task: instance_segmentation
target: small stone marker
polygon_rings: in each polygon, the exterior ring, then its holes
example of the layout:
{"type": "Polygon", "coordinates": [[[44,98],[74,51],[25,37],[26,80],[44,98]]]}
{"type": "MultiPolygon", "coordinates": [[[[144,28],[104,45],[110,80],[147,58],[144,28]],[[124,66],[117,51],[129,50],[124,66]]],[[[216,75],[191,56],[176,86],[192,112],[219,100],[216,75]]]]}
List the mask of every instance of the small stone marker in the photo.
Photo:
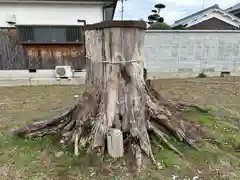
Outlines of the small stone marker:
{"type": "Polygon", "coordinates": [[[122,157],[123,155],[124,150],[123,149],[123,137],[122,132],[118,129],[110,129],[108,130],[107,139],[107,146],[109,155],[114,158],[122,157]]]}
{"type": "Polygon", "coordinates": [[[58,158],[59,158],[63,156],[64,154],[64,152],[62,151],[60,151],[54,155],[58,158]]]}

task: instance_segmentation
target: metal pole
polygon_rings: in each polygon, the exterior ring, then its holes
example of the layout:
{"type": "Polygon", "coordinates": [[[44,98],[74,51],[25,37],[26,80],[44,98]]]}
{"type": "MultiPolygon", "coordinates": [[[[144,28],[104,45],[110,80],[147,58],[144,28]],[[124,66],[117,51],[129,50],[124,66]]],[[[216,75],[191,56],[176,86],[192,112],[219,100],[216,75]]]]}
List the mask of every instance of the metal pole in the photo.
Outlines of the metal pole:
{"type": "Polygon", "coordinates": [[[121,20],[123,20],[124,16],[124,2],[123,1],[125,0],[121,0],[121,20]]]}
{"type": "Polygon", "coordinates": [[[120,0],[121,2],[121,11],[120,9],[121,15],[121,20],[125,19],[124,18],[124,1],[128,1],[126,0],[120,0]]]}

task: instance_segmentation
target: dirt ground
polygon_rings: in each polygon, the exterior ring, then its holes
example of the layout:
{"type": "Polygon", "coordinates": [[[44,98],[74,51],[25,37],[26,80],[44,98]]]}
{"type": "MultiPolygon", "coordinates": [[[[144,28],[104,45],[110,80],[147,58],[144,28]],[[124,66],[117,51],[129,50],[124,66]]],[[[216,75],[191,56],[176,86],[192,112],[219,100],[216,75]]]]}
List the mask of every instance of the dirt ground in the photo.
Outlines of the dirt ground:
{"type": "MultiPolygon", "coordinates": [[[[88,158],[84,155],[77,159],[73,157],[69,151],[65,150],[63,156],[58,157],[59,147],[57,142],[55,146],[54,137],[48,138],[41,138],[36,140],[12,138],[9,134],[10,130],[24,125],[28,122],[38,118],[43,119],[61,111],[61,109],[72,104],[85,88],[82,86],[38,86],[26,87],[21,87],[0,88],[0,180],[30,179],[35,180],[48,180],[52,179],[56,180],[81,179],[121,179],[128,180],[132,179],[128,171],[125,166],[125,161],[116,162],[110,159],[105,159],[105,164],[102,164],[102,157],[88,158]]],[[[189,166],[191,166],[204,172],[203,179],[219,179],[225,180],[229,179],[234,180],[240,179],[240,155],[233,147],[240,145],[239,129],[240,105],[240,78],[229,77],[231,78],[180,79],[160,80],[155,80],[154,85],[161,93],[166,98],[175,101],[184,101],[188,103],[200,105],[211,109],[212,115],[202,115],[191,112],[185,115],[190,119],[195,118],[205,126],[209,128],[214,128],[214,132],[218,143],[223,148],[217,148],[212,144],[207,144],[201,152],[197,152],[176,143],[179,148],[186,156],[186,160],[182,160],[171,152],[165,149],[153,148],[158,161],[162,163],[163,169],[157,170],[149,166],[138,179],[171,179],[172,174],[184,177],[193,177],[196,172],[189,166]],[[227,134],[222,138],[221,134],[227,134]]]]}
{"type": "Polygon", "coordinates": [[[185,102],[199,105],[203,107],[211,108],[215,112],[217,116],[223,118],[225,117],[227,121],[238,124],[239,122],[234,120],[240,117],[240,77],[225,77],[223,78],[218,77],[214,78],[202,78],[180,79],[156,80],[154,84],[156,89],[161,90],[163,96],[174,101],[185,101],[185,102]]]}

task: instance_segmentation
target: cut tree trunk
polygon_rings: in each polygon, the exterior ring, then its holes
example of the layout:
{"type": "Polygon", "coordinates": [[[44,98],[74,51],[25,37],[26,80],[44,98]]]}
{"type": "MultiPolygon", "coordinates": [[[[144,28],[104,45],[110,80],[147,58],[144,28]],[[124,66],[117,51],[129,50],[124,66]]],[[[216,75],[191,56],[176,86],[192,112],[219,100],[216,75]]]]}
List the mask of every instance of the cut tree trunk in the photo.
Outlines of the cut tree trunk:
{"type": "Polygon", "coordinates": [[[122,155],[121,151],[122,144],[131,153],[135,163],[135,167],[137,174],[140,170],[142,159],[142,153],[150,157],[153,163],[157,164],[152,152],[149,133],[154,134],[161,140],[162,144],[182,156],[182,154],[167,140],[170,136],[191,146],[196,147],[195,141],[200,139],[196,132],[197,128],[182,120],[180,113],[188,107],[183,104],[175,104],[166,100],[153,88],[150,80],[146,80],[146,70],[144,70],[143,55],[143,47],[146,24],[140,21],[107,21],[100,23],[86,26],[85,34],[87,66],[86,89],[81,100],[63,114],[52,119],[33,123],[14,132],[19,136],[30,136],[35,137],[58,133],[62,135],[64,141],[74,144],[75,155],[79,155],[79,148],[86,148],[90,151],[95,149],[102,153],[108,148],[110,155],[118,157],[122,155]],[[115,143],[111,139],[107,141],[108,132],[117,129],[118,135],[115,137],[119,143],[119,146],[105,143],[115,143]]]}

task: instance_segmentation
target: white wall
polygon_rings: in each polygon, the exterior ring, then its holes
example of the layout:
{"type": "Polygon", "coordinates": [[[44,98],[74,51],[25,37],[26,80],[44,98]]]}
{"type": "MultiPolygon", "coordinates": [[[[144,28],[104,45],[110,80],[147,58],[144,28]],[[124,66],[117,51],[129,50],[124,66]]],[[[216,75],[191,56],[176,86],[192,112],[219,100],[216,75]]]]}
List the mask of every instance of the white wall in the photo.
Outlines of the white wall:
{"type": "Polygon", "coordinates": [[[181,31],[168,31],[150,30],[146,32],[145,41],[144,51],[145,57],[145,65],[149,72],[156,73],[170,72],[174,73],[178,72],[200,72],[204,71],[215,72],[227,71],[234,72],[240,72],[240,31],[212,31],[208,30],[204,31],[193,30],[181,31]]]}
{"type": "Polygon", "coordinates": [[[102,4],[74,4],[58,3],[60,4],[52,3],[0,3],[0,27],[11,27],[7,22],[6,24],[5,19],[8,14],[16,14],[16,24],[29,25],[80,25],[82,24],[76,21],[79,19],[86,20],[87,24],[97,23],[103,20],[102,4]]]}

